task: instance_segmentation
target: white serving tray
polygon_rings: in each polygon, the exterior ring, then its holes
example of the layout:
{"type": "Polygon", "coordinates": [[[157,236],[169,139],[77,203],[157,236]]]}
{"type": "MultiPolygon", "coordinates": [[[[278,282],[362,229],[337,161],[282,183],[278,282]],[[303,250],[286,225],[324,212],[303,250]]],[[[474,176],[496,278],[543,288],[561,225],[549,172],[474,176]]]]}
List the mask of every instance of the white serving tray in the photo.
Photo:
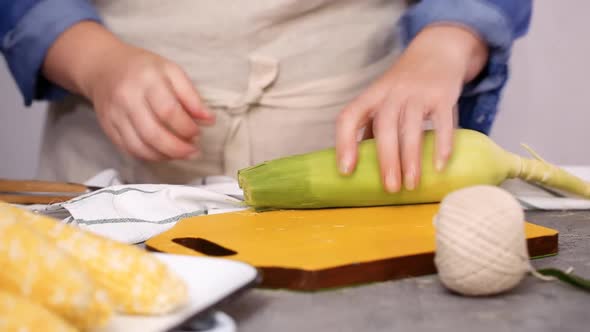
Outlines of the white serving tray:
{"type": "Polygon", "coordinates": [[[259,274],[256,268],[247,264],[226,259],[154,253],[157,257],[163,261],[181,277],[185,280],[189,287],[190,297],[189,303],[182,309],[168,315],[156,316],[138,316],[116,315],[107,326],[94,331],[101,332],[129,332],[133,331],[150,332],[159,332],[181,330],[180,327],[195,319],[214,313],[217,305],[226,300],[256,285],[259,281],[259,274]]]}

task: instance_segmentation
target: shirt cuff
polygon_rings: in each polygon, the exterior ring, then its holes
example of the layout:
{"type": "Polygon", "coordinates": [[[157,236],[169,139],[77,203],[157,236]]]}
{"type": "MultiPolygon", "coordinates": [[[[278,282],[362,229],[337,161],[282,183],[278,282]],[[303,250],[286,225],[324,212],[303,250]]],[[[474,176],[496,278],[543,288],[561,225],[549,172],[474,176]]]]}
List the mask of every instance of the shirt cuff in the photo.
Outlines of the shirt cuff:
{"type": "Polygon", "coordinates": [[[9,68],[24,98],[25,105],[29,105],[36,99],[57,99],[68,93],[62,88],[48,81],[41,73],[41,67],[49,48],[62,33],[77,22],[88,20],[101,23],[98,13],[88,0],[42,0],[22,17],[14,28],[6,34],[1,42],[1,46],[9,68]]]}
{"type": "Polygon", "coordinates": [[[440,23],[449,23],[462,25],[474,31],[483,39],[484,39],[490,48],[505,50],[510,48],[514,39],[511,23],[501,11],[500,9],[485,1],[481,0],[423,0],[409,9],[405,15],[401,18],[402,35],[401,36],[403,44],[406,45],[423,29],[429,25],[440,23]]]}

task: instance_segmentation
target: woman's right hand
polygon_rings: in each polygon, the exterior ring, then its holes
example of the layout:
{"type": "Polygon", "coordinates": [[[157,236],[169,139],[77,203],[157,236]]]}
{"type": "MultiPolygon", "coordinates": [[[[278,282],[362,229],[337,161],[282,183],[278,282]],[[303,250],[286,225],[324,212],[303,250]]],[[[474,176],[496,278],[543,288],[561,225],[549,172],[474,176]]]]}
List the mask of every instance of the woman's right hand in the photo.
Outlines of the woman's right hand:
{"type": "Polygon", "coordinates": [[[201,125],[210,125],[214,123],[214,116],[204,106],[191,81],[179,66],[151,52],[131,46],[120,41],[99,25],[92,23],[82,23],[66,31],[49,50],[44,69],[46,75],[57,83],[83,95],[92,101],[100,124],[107,136],[121,149],[138,158],[153,161],[194,158],[200,154],[198,142],[201,125]],[[90,54],[64,54],[66,49],[84,50],[86,46],[86,51],[78,52],[90,54]],[[84,45],[84,41],[78,38],[90,39],[92,45],[84,45]],[[94,33],[94,38],[88,38],[88,33],[94,33]],[[66,69],[62,66],[69,63],[70,67],[66,69]],[[76,31],[81,25],[83,29],[76,31]],[[83,33],[87,36],[75,35],[83,33]]]}

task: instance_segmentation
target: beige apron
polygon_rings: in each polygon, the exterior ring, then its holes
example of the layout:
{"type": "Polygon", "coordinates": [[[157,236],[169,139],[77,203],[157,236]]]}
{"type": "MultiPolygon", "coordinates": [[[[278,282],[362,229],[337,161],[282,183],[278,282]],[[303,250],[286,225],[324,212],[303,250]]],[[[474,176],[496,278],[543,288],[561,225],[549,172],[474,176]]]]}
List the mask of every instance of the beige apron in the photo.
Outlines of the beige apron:
{"type": "Polygon", "coordinates": [[[278,157],[321,149],[334,145],[335,119],[344,106],[359,94],[391,64],[398,48],[395,26],[406,5],[404,0],[284,0],[262,1],[198,0],[94,0],[109,29],[125,41],[152,51],[178,64],[186,71],[204,100],[216,114],[217,120],[215,126],[203,128],[200,142],[203,153],[201,159],[191,161],[145,162],[120,153],[102,132],[90,105],[76,96],[51,105],[43,146],[39,178],[81,182],[106,168],[117,168],[126,182],[186,183],[210,175],[235,175],[240,168],[278,157]]]}

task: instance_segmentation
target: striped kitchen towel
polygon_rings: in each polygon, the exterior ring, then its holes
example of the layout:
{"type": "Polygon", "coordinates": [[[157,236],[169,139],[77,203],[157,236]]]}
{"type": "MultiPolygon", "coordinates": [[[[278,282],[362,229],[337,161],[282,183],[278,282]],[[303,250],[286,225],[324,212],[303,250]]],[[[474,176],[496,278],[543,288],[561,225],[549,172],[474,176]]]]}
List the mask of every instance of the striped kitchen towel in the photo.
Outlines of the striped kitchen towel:
{"type": "Polygon", "coordinates": [[[197,183],[190,185],[141,184],[127,185],[120,184],[117,178],[117,173],[111,170],[107,170],[86,182],[87,185],[106,186],[102,189],[80,196],[68,201],[47,206],[38,206],[34,208],[37,212],[49,215],[107,237],[126,243],[137,244],[171,228],[178,221],[185,218],[203,215],[229,212],[243,209],[241,191],[233,179],[224,177],[212,177],[201,180],[197,183]]]}

